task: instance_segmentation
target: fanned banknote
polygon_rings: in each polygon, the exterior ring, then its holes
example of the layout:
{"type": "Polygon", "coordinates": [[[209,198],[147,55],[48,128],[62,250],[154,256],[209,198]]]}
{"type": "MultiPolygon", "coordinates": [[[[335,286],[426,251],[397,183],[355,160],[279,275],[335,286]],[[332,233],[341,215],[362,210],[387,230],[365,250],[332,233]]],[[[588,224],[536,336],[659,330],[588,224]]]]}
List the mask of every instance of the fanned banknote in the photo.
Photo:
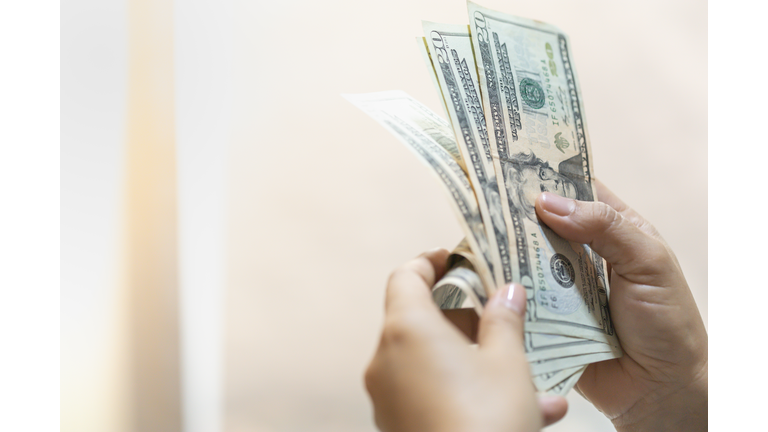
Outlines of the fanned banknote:
{"type": "MultiPolygon", "coordinates": [[[[467,164],[475,190],[482,189],[487,196],[498,198],[498,191],[482,104],[480,97],[469,30],[467,26],[441,24],[426,22],[423,25],[425,37],[423,41],[428,54],[429,63],[448,113],[463,157],[472,162],[467,164]],[[473,170],[477,175],[471,176],[473,170]]],[[[618,345],[558,335],[532,333],[527,331],[525,337],[525,347],[529,361],[533,361],[561,357],[600,353],[608,353],[618,350],[618,345]]],[[[514,273],[518,281],[520,272],[517,261],[512,262],[506,261],[509,277],[514,273]]],[[[494,230],[500,241],[507,241],[506,227],[499,221],[500,228],[494,230]]],[[[500,218],[501,203],[498,199],[488,200],[496,209],[496,215],[500,218]]],[[[535,315],[528,313],[526,330],[535,315]]],[[[454,283],[454,278],[446,278],[446,282],[440,281],[437,286],[443,283],[454,283]]],[[[529,304],[534,290],[529,288],[529,304]]],[[[471,291],[463,287],[462,292],[471,291]]],[[[505,256],[506,249],[500,255],[505,256]]],[[[460,283],[454,285],[461,287],[460,283]]]]}
{"type": "Polygon", "coordinates": [[[521,271],[519,281],[529,289],[529,309],[532,316],[530,330],[580,337],[615,343],[615,336],[608,312],[608,289],[603,260],[584,245],[573,244],[562,239],[536,220],[534,204],[536,197],[544,190],[572,198],[594,200],[596,195],[593,184],[591,155],[582,108],[582,100],[572,64],[568,37],[553,26],[499,13],[468,2],[471,33],[480,85],[484,95],[483,106],[495,157],[494,166],[506,187],[500,189],[503,211],[509,225],[514,226],[516,248],[521,271]]]}
{"type": "MultiPolygon", "coordinates": [[[[500,286],[513,281],[513,263],[510,259],[507,230],[501,210],[499,188],[493,166],[490,147],[485,125],[468,29],[464,26],[454,29],[443,30],[446,26],[430,23],[424,23],[425,34],[429,34],[426,43],[434,70],[452,126],[462,158],[465,163],[469,177],[477,196],[480,210],[486,229],[492,256],[497,260],[495,267],[496,284],[500,286]],[[453,38],[461,39],[467,43],[452,45],[453,38]]],[[[493,295],[494,287],[486,287],[488,294],[493,295]]]]}
{"type": "MultiPolygon", "coordinates": [[[[403,92],[399,91],[389,91],[362,95],[344,95],[347,99],[385,126],[421,159],[440,180],[451,199],[450,201],[465,233],[467,240],[476,256],[483,257],[476,261],[478,276],[485,286],[491,286],[494,282],[492,270],[493,262],[475,194],[464,172],[456,160],[458,153],[452,133],[445,121],[403,92]]],[[[487,298],[484,288],[480,287],[476,294],[483,306],[487,298]]]]}
{"type": "Polygon", "coordinates": [[[444,185],[466,237],[449,258],[449,271],[433,288],[433,298],[442,309],[471,309],[480,315],[487,300],[499,285],[517,281],[525,286],[528,297],[524,341],[533,381],[539,391],[563,395],[573,387],[589,364],[622,356],[608,312],[609,291],[604,260],[587,246],[565,241],[536,219],[534,201],[543,190],[581,200],[596,200],[592,163],[582,98],[573,65],[569,38],[554,26],[493,11],[468,1],[469,26],[423,22],[424,36],[416,41],[449,121],[441,118],[401,91],[344,96],[385,126],[421,158],[444,185]]]}

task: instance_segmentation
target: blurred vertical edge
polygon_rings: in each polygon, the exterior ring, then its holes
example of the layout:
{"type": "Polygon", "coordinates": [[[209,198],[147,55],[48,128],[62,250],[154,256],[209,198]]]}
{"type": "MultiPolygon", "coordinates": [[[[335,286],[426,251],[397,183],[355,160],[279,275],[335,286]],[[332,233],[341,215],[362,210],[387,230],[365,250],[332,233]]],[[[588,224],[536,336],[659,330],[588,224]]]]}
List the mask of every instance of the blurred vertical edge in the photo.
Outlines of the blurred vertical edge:
{"type": "Polygon", "coordinates": [[[231,0],[185,0],[174,5],[174,20],[175,117],[178,193],[178,250],[182,425],[184,432],[220,432],[224,426],[223,368],[224,346],[224,298],[226,279],[226,246],[227,228],[226,219],[228,198],[227,159],[231,136],[231,94],[233,46],[231,0]]]}
{"type": "Polygon", "coordinates": [[[125,183],[126,187],[125,273],[124,282],[128,310],[129,404],[130,429],[138,431],[181,431],[179,317],[178,306],[177,199],[174,94],[173,0],[130,0],[128,4],[128,104],[125,183]]]}
{"type": "Polygon", "coordinates": [[[125,161],[128,66],[128,34],[127,1],[71,0],[61,6],[61,132],[61,430],[65,432],[131,431],[129,404],[128,345],[126,292],[123,282],[123,249],[125,161]]]}
{"type": "Polygon", "coordinates": [[[223,428],[223,302],[225,267],[227,150],[230,137],[232,52],[229,25],[231,7],[229,1],[193,0],[183,2],[132,0],[105,3],[94,0],[73,0],[62,10],[62,163],[62,295],[61,427],[62,431],[93,432],[165,431],[216,432],[223,428]]]}

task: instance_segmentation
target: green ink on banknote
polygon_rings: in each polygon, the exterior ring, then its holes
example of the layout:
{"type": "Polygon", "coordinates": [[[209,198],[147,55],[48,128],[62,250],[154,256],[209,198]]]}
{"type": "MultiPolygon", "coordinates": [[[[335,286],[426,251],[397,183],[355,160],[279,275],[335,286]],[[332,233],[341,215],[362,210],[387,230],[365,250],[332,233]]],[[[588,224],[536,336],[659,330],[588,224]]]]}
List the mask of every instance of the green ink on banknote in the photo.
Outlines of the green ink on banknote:
{"type": "Polygon", "coordinates": [[[558,76],[557,73],[556,64],[553,59],[549,61],[549,66],[551,74],[554,76],[558,76]]]}
{"type": "Polygon", "coordinates": [[[549,59],[550,59],[548,64],[549,66],[550,71],[553,76],[558,76],[557,74],[557,70],[555,61],[553,60],[554,56],[553,50],[552,47],[548,41],[545,45],[546,53],[549,59]]]}
{"type": "Polygon", "coordinates": [[[555,144],[558,149],[563,153],[565,153],[564,149],[569,147],[569,143],[566,139],[566,138],[562,137],[562,132],[558,132],[555,136],[555,144]]]}
{"type": "Polygon", "coordinates": [[[545,94],[542,87],[539,82],[529,78],[523,78],[519,84],[521,96],[524,103],[534,109],[539,109],[543,107],[545,103],[545,94]]]}

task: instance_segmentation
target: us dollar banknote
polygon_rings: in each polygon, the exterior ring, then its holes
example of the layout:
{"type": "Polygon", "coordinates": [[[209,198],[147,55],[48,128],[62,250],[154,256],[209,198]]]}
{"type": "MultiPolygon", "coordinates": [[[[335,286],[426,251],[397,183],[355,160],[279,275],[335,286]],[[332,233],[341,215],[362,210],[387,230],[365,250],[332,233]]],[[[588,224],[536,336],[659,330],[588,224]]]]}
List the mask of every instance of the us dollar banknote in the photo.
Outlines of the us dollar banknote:
{"type": "Polygon", "coordinates": [[[539,391],[546,391],[579,372],[582,372],[587,366],[576,366],[574,367],[560,370],[555,372],[533,375],[533,380],[536,387],[539,391]]]}
{"type": "MultiPolygon", "coordinates": [[[[457,162],[458,150],[449,125],[441,118],[402,91],[390,91],[359,95],[343,95],[346,99],[368,114],[388,129],[426,164],[444,187],[466,237],[467,242],[475,257],[480,257],[473,263],[483,286],[494,286],[493,269],[494,261],[474,191],[465,173],[457,162]]],[[[488,296],[484,295],[478,300],[484,305],[488,296]]]]}
{"type": "MultiPolygon", "coordinates": [[[[481,190],[485,194],[477,193],[478,197],[485,195],[496,199],[488,199],[487,203],[496,216],[494,220],[498,227],[491,234],[496,235],[500,243],[508,241],[505,225],[500,214],[501,207],[484,116],[478,89],[478,80],[475,67],[469,30],[467,26],[423,22],[425,45],[428,55],[427,64],[450,117],[459,147],[465,160],[471,160],[470,167],[476,172],[476,176],[469,175],[476,191],[481,190]]],[[[526,333],[525,340],[526,353],[531,361],[560,356],[572,356],[581,354],[612,351],[618,347],[590,340],[578,339],[563,336],[526,333]]],[[[519,278],[518,262],[510,262],[507,253],[505,278],[510,278],[513,272],[519,278]]],[[[471,292],[462,284],[445,287],[438,283],[442,291],[455,290],[457,298],[465,299],[459,292],[458,287],[463,292],[471,292]]],[[[499,255],[504,256],[508,250],[505,246],[499,255]]],[[[505,279],[505,283],[512,281],[505,279]]]]}
{"type": "Polygon", "coordinates": [[[537,221],[534,204],[537,196],[545,191],[580,200],[594,200],[596,195],[593,183],[592,160],[583,109],[583,102],[573,66],[569,40],[566,35],[554,26],[531,20],[506,15],[468,2],[470,27],[486,122],[488,126],[495,170],[504,185],[499,188],[503,212],[510,232],[515,234],[514,245],[520,270],[519,280],[528,290],[529,331],[587,338],[618,345],[608,310],[608,288],[604,261],[586,245],[571,244],[537,221]]]}
{"type": "MultiPolygon", "coordinates": [[[[502,213],[500,195],[492,160],[491,151],[484,119],[468,26],[456,26],[424,22],[423,26],[427,48],[438,84],[446,107],[462,158],[466,165],[468,175],[475,191],[492,253],[497,260],[496,285],[509,284],[513,279],[513,262],[510,257],[507,229],[502,213]]],[[[489,297],[495,290],[495,286],[486,287],[489,297]]]]}
{"type": "Polygon", "coordinates": [[[468,261],[464,260],[451,268],[435,285],[432,289],[432,296],[437,305],[442,309],[463,309],[470,308],[474,309],[478,316],[482,315],[483,305],[488,301],[484,291],[477,287],[482,287],[482,283],[474,270],[474,267],[468,261]]]}
{"type": "MultiPolygon", "coordinates": [[[[467,236],[457,247],[449,260],[451,270],[433,287],[433,297],[438,305],[445,309],[472,307],[479,316],[487,300],[481,277],[483,265],[482,250],[477,244],[483,241],[484,231],[477,206],[469,180],[455,159],[458,153],[456,143],[447,123],[430,112],[423,106],[402,92],[382,92],[362,95],[346,95],[345,97],[387,127],[431,168],[449,193],[462,226],[467,236]]],[[[532,333],[525,331],[525,348],[534,376],[534,383],[539,391],[556,394],[566,391],[573,385],[572,373],[587,363],[615,357],[617,347],[592,340],[557,335],[532,333]],[[570,379],[572,383],[566,388],[558,379],[566,380],[570,379]]],[[[486,279],[491,280],[490,272],[486,269],[486,279]]]]}
{"type": "Polygon", "coordinates": [[[455,248],[449,256],[446,264],[449,270],[432,288],[432,296],[438,306],[443,310],[454,309],[473,309],[479,318],[482,314],[482,310],[488,298],[481,280],[476,273],[477,259],[465,237],[455,248]]]}
{"type": "Polygon", "coordinates": [[[555,385],[545,390],[546,393],[549,394],[561,396],[565,396],[571,388],[573,388],[577,383],[586,369],[586,366],[584,366],[579,368],[576,372],[559,382],[555,385]]]}

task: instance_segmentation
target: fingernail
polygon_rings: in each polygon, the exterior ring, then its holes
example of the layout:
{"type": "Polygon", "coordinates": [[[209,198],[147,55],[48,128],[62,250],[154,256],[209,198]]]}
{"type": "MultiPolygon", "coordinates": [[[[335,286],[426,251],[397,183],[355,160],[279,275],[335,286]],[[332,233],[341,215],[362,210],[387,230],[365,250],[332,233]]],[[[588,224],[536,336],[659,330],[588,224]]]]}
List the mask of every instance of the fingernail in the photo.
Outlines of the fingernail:
{"type": "Polygon", "coordinates": [[[559,216],[566,216],[572,213],[575,208],[575,201],[572,199],[563,197],[553,193],[543,193],[541,197],[541,204],[544,210],[555,214],[559,216]]]}
{"type": "Polygon", "coordinates": [[[430,249],[420,254],[419,256],[423,256],[430,255],[434,254],[444,249],[445,248],[440,247],[437,247],[430,249]]]}
{"type": "Polygon", "coordinates": [[[521,285],[516,283],[513,283],[501,289],[495,298],[495,303],[500,303],[505,307],[519,314],[524,310],[526,298],[525,288],[521,285]]]}

